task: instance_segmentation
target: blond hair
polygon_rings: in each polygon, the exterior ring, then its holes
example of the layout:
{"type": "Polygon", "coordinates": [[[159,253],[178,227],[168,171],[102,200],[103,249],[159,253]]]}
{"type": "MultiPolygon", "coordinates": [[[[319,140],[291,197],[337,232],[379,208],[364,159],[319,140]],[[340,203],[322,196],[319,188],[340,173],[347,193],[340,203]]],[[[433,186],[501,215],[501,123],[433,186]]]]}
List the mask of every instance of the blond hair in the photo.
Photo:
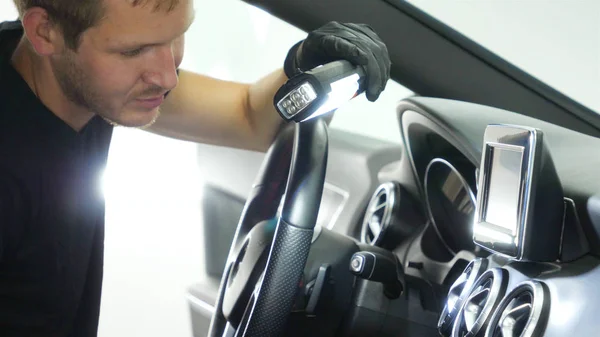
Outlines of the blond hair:
{"type": "MultiPolygon", "coordinates": [[[[27,10],[34,7],[39,7],[45,10],[48,14],[50,20],[57,25],[62,32],[66,43],[69,48],[76,50],[80,43],[80,37],[86,30],[96,25],[101,20],[105,13],[104,0],[13,0],[21,17],[22,17],[27,10]]],[[[168,12],[174,9],[178,4],[180,0],[121,0],[127,1],[133,6],[143,6],[149,4],[154,5],[154,10],[163,10],[168,12]]]]}

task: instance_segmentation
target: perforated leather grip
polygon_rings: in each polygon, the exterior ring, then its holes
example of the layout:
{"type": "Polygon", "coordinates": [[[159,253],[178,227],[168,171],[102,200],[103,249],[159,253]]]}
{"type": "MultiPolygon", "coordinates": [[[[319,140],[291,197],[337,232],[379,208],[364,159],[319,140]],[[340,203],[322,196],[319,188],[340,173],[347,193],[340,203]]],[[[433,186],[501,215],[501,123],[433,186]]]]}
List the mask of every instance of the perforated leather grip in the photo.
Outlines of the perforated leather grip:
{"type": "Polygon", "coordinates": [[[313,234],[313,229],[304,229],[292,226],[280,219],[274,240],[266,271],[259,295],[249,319],[245,331],[239,335],[247,337],[258,337],[281,336],[288,316],[291,310],[308,255],[313,234]]]}

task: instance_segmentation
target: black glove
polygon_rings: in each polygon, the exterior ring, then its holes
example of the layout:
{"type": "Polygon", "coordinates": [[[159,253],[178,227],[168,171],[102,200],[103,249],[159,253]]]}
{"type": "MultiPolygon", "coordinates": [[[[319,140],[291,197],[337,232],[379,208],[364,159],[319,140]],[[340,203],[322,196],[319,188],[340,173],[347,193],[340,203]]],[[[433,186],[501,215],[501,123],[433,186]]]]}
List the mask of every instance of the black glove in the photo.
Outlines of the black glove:
{"type": "Polygon", "coordinates": [[[355,65],[363,66],[366,73],[366,96],[369,101],[375,101],[384,89],[389,78],[391,62],[388,53],[387,47],[370,26],[365,24],[341,23],[333,21],[308,34],[307,38],[295,44],[289,51],[284,64],[284,71],[289,78],[302,71],[306,71],[318,66],[337,60],[344,59],[355,65]]]}

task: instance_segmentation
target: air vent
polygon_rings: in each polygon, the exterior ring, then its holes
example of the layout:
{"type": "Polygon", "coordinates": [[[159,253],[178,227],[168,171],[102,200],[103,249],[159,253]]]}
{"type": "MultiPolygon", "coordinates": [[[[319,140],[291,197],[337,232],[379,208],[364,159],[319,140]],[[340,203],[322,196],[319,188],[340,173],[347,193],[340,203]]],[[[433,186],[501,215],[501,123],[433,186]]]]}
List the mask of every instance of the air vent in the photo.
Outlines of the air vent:
{"type": "Polygon", "coordinates": [[[536,281],[527,281],[520,284],[511,291],[500,303],[497,309],[491,319],[485,335],[487,337],[538,337],[543,335],[547,320],[550,305],[548,291],[543,283],[536,281]]]}
{"type": "Polygon", "coordinates": [[[381,185],[375,190],[367,207],[363,222],[361,236],[362,242],[372,245],[380,246],[391,223],[392,222],[396,203],[399,196],[399,186],[393,182],[388,182],[381,185]]]}
{"type": "Polygon", "coordinates": [[[494,268],[485,272],[478,278],[461,307],[454,324],[452,332],[452,337],[461,337],[482,336],[492,315],[494,309],[502,299],[506,290],[507,284],[507,280],[506,271],[500,268],[494,268]]]}
{"type": "Polygon", "coordinates": [[[446,303],[438,322],[438,331],[443,336],[449,336],[452,330],[453,323],[457,316],[457,314],[463,303],[467,295],[471,292],[472,288],[476,281],[482,274],[487,269],[488,261],[487,259],[475,259],[470,262],[461,274],[452,285],[449,290],[446,303]]]}

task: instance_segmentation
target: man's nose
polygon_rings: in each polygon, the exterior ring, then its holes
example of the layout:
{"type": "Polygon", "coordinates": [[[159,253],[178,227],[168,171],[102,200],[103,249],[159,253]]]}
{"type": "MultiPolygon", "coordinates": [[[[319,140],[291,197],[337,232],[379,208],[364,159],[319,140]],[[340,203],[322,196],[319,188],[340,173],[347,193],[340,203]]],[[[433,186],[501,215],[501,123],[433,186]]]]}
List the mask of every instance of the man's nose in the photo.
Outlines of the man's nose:
{"type": "Polygon", "coordinates": [[[165,47],[157,50],[156,54],[144,75],[144,81],[148,83],[162,88],[167,91],[175,88],[178,82],[178,78],[173,49],[170,47],[165,47]]]}

